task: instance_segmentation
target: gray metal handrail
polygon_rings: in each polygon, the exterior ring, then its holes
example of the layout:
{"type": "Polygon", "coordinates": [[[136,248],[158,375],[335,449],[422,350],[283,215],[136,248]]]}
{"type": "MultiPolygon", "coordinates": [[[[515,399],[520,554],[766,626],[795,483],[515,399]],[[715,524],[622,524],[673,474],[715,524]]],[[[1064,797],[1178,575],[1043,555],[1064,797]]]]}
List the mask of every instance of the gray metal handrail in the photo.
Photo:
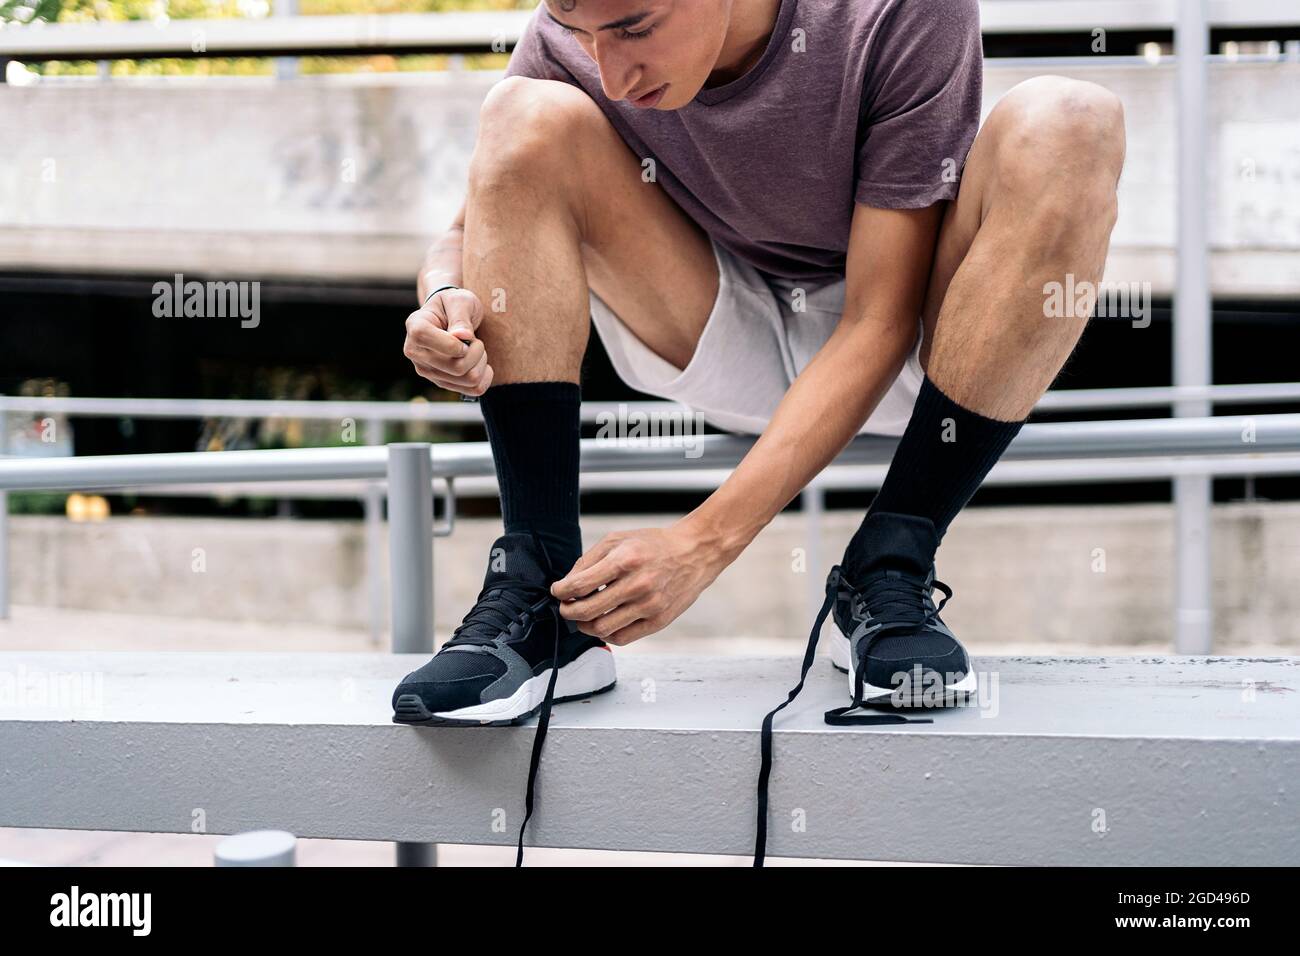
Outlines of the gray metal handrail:
{"type": "MultiPolygon", "coordinates": [[[[256,482],[266,480],[375,479],[386,475],[387,453],[381,445],[350,448],[281,449],[0,460],[0,490],[80,490],[125,487],[147,483],[256,482]]],[[[1255,416],[1074,422],[1025,425],[1005,453],[1005,460],[1104,458],[1152,455],[1213,455],[1300,450],[1300,414],[1272,414],[1255,416]]],[[[651,440],[583,439],[581,465],[584,472],[600,472],[736,466],[754,444],[754,438],[731,435],[710,435],[692,439],[666,438],[651,440]],[[685,457],[688,450],[700,451],[697,457],[685,457]]],[[[486,442],[432,444],[432,478],[490,475],[495,471],[490,447],[486,442]]],[[[836,460],[837,464],[882,464],[890,461],[898,439],[859,435],[836,460]]]]}
{"type": "MultiPolygon", "coordinates": [[[[166,482],[178,484],[298,480],[387,479],[391,514],[401,525],[401,534],[390,534],[394,646],[409,648],[417,641],[432,640],[432,608],[428,594],[406,594],[417,587],[433,545],[431,490],[433,480],[490,475],[494,471],[490,446],[486,442],[332,448],[183,453],[51,459],[0,459],[0,490],[109,488],[166,482]]],[[[1182,456],[1197,456],[1189,466],[1198,475],[1212,474],[1215,455],[1231,461],[1235,469],[1258,467],[1269,472],[1300,471],[1300,456],[1277,454],[1300,451],[1300,413],[1253,416],[1185,418],[1026,425],[1003,457],[1009,463],[1058,463],[1062,459],[1132,459],[1150,464],[1152,454],[1175,466],[1182,456]]],[[[707,436],[687,442],[681,439],[636,442],[588,438],[582,441],[581,467],[584,473],[713,469],[729,469],[739,462],[755,442],[751,437],[707,436]]],[[[889,461],[897,439],[861,435],[836,459],[836,466],[882,465],[889,461]]],[[[1179,550],[1210,547],[1207,538],[1190,542],[1180,537],[1179,550]]],[[[0,588],[7,582],[7,553],[0,547],[0,588]]],[[[1117,475],[1100,467],[1095,474],[1104,481],[1117,475]]],[[[1176,622],[1179,636],[1187,622],[1181,614],[1176,622]]],[[[1178,477],[1186,471],[1172,466],[1168,473],[1178,477]]]]}
{"type": "MultiPolygon", "coordinates": [[[[324,421],[413,422],[446,424],[481,423],[482,415],[477,403],[461,401],[350,401],[140,398],[0,396],[0,413],[51,413],[79,417],[128,417],[149,419],[229,418],[240,419],[295,419],[324,421]]],[[[661,401],[634,401],[630,402],[584,402],[582,408],[583,422],[598,422],[602,415],[616,415],[623,411],[651,413],[683,408],[676,403],[661,401]]],[[[1294,393],[1300,400],[1300,384],[1296,384],[1294,393]]]]}
{"type": "MultiPolygon", "coordinates": [[[[330,420],[472,424],[483,421],[477,402],[335,401],[14,396],[0,395],[0,413],[49,413],[80,417],[129,417],[151,419],[224,418],[330,420]]],[[[1169,407],[1186,402],[1197,401],[1226,405],[1300,401],[1300,382],[1279,382],[1176,387],[1172,386],[1051,390],[1044,394],[1034,408],[1038,412],[1083,411],[1169,407]]],[[[609,415],[666,413],[684,408],[678,403],[656,400],[583,402],[581,415],[584,423],[592,424],[609,415]]]]}

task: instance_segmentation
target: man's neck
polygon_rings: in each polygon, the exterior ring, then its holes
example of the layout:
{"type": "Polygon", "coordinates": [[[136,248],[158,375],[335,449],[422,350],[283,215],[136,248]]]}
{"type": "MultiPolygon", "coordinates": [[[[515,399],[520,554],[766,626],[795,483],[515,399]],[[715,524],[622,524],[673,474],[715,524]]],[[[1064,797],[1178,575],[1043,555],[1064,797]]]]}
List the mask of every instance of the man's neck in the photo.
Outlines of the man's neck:
{"type": "Polygon", "coordinates": [[[757,63],[766,49],[772,34],[782,0],[735,0],[728,31],[717,61],[705,84],[706,89],[723,85],[738,79],[757,63]]]}

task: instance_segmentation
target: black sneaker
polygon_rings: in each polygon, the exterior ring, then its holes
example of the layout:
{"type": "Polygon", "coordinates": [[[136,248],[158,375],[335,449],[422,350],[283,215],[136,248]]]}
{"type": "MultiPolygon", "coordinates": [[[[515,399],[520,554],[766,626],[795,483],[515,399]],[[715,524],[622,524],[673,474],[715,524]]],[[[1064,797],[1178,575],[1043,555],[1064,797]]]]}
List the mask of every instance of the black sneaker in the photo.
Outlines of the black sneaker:
{"type": "Polygon", "coordinates": [[[403,679],[393,694],[394,722],[427,725],[494,726],[520,724],[536,713],[539,717],[528,769],[523,818],[518,832],[516,866],[522,866],[525,831],[533,811],[536,781],[553,703],[582,699],[612,689],[616,681],[614,658],[604,641],[584,634],[559,614],[559,605],[548,589],[558,577],[539,536],[508,533],[494,542],[484,584],[474,607],[431,661],[403,679]]]}
{"type": "Polygon", "coordinates": [[[403,678],[392,696],[393,722],[424,725],[497,726],[520,724],[539,712],[548,699],[553,703],[583,699],[613,688],[616,678],[613,655],[603,640],[578,632],[575,625],[560,616],[558,603],[548,589],[558,575],[551,572],[544,548],[531,534],[505,534],[494,543],[482,591],[475,604],[447,642],[427,664],[403,678]]]}
{"type": "Polygon", "coordinates": [[[841,582],[843,596],[836,606],[836,622],[841,632],[832,643],[833,663],[848,674],[852,706],[891,706],[903,709],[961,704],[976,690],[977,680],[965,649],[939,617],[939,612],[953,592],[930,571],[923,579],[897,571],[883,571],[869,576],[857,590],[841,582]],[[936,607],[931,594],[936,588],[946,595],[936,607]],[[834,660],[837,649],[844,665],[834,660]],[[841,604],[846,608],[843,618],[838,608],[841,604]]]}
{"type": "Polygon", "coordinates": [[[834,618],[841,635],[831,639],[831,663],[848,674],[852,704],[843,713],[861,706],[890,706],[902,709],[963,704],[976,689],[977,679],[965,649],[938,614],[953,592],[935,577],[933,559],[939,543],[932,522],[922,517],[881,513],[868,516],[866,538],[875,554],[863,557],[848,555],[835,587],[834,618]],[[936,607],[932,595],[937,588],[945,596],[936,607]]]}

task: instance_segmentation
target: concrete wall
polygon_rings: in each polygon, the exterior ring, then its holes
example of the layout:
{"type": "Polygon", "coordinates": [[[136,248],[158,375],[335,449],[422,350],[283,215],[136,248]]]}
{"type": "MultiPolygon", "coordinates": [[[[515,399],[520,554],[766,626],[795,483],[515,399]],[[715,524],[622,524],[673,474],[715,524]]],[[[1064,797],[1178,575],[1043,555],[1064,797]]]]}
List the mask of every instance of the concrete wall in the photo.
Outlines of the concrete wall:
{"type": "MultiPolygon", "coordinates": [[[[366,608],[362,527],[359,522],[114,518],[99,524],[75,524],[58,517],[13,517],[12,522],[13,598],[19,604],[357,628],[364,628],[366,608]]],[[[1172,509],[1164,505],[972,509],[957,520],[938,559],[939,576],[958,592],[946,619],[977,647],[982,643],[1163,645],[1172,639],[1172,509]]],[[[1216,650],[1244,644],[1300,644],[1300,503],[1218,505],[1214,519],[1216,650]]],[[[800,572],[798,549],[807,548],[802,517],[782,515],[672,628],[673,634],[695,637],[803,637],[811,623],[807,599],[809,584],[819,590],[830,561],[838,558],[858,519],[841,511],[826,516],[823,566],[800,572]]],[[[475,598],[498,521],[463,520],[452,538],[437,541],[435,579],[438,631],[448,633],[475,598]]],[[[611,530],[667,523],[666,517],[586,519],[587,545],[611,530]]]]}
{"type": "MultiPolygon", "coordinates": [[[[460,204],[481,99],[498,74],[309,77],[283,83],[264,78],[50,83],[26,87],[0,86],[0,129],[5,130],[5,158],[0,164],[0,268],[131,271],[168,276],[175,271],[216,276],[410,279],[429,236],[444,227],[460,204]]],[[[1300,288],[1300,114],[1293,91],[1300,87],[1300,63],[1219,64],[1210,68],[1210,156],[1214,291],[1223,294],[1295,295],[1300,288]]],[[[1099,82],[1121,94],[1127,109],[1129,153],[1107,279],[1151,282],[1157,294],[1172,288],[1175,220],[1175,121],[1173,66],[1050,67],[1099,82]]],[[[989,63],[986,78],[986,111],[1014,83],[1050,68],[1011,68],[989,63]]]]}

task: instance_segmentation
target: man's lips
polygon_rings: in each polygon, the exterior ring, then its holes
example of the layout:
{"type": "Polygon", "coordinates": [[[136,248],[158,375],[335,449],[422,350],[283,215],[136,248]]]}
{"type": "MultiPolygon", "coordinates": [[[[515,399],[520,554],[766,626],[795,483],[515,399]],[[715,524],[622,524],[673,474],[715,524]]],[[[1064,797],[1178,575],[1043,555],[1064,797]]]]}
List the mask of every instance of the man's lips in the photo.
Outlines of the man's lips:
{"type": "Polygon", "coordinates": [[[662,96],[667,84],[663,84],[639,96],[629,96],[629,102],[633,105],[640,108],[648,108],[656,104],[662,96]]]}

